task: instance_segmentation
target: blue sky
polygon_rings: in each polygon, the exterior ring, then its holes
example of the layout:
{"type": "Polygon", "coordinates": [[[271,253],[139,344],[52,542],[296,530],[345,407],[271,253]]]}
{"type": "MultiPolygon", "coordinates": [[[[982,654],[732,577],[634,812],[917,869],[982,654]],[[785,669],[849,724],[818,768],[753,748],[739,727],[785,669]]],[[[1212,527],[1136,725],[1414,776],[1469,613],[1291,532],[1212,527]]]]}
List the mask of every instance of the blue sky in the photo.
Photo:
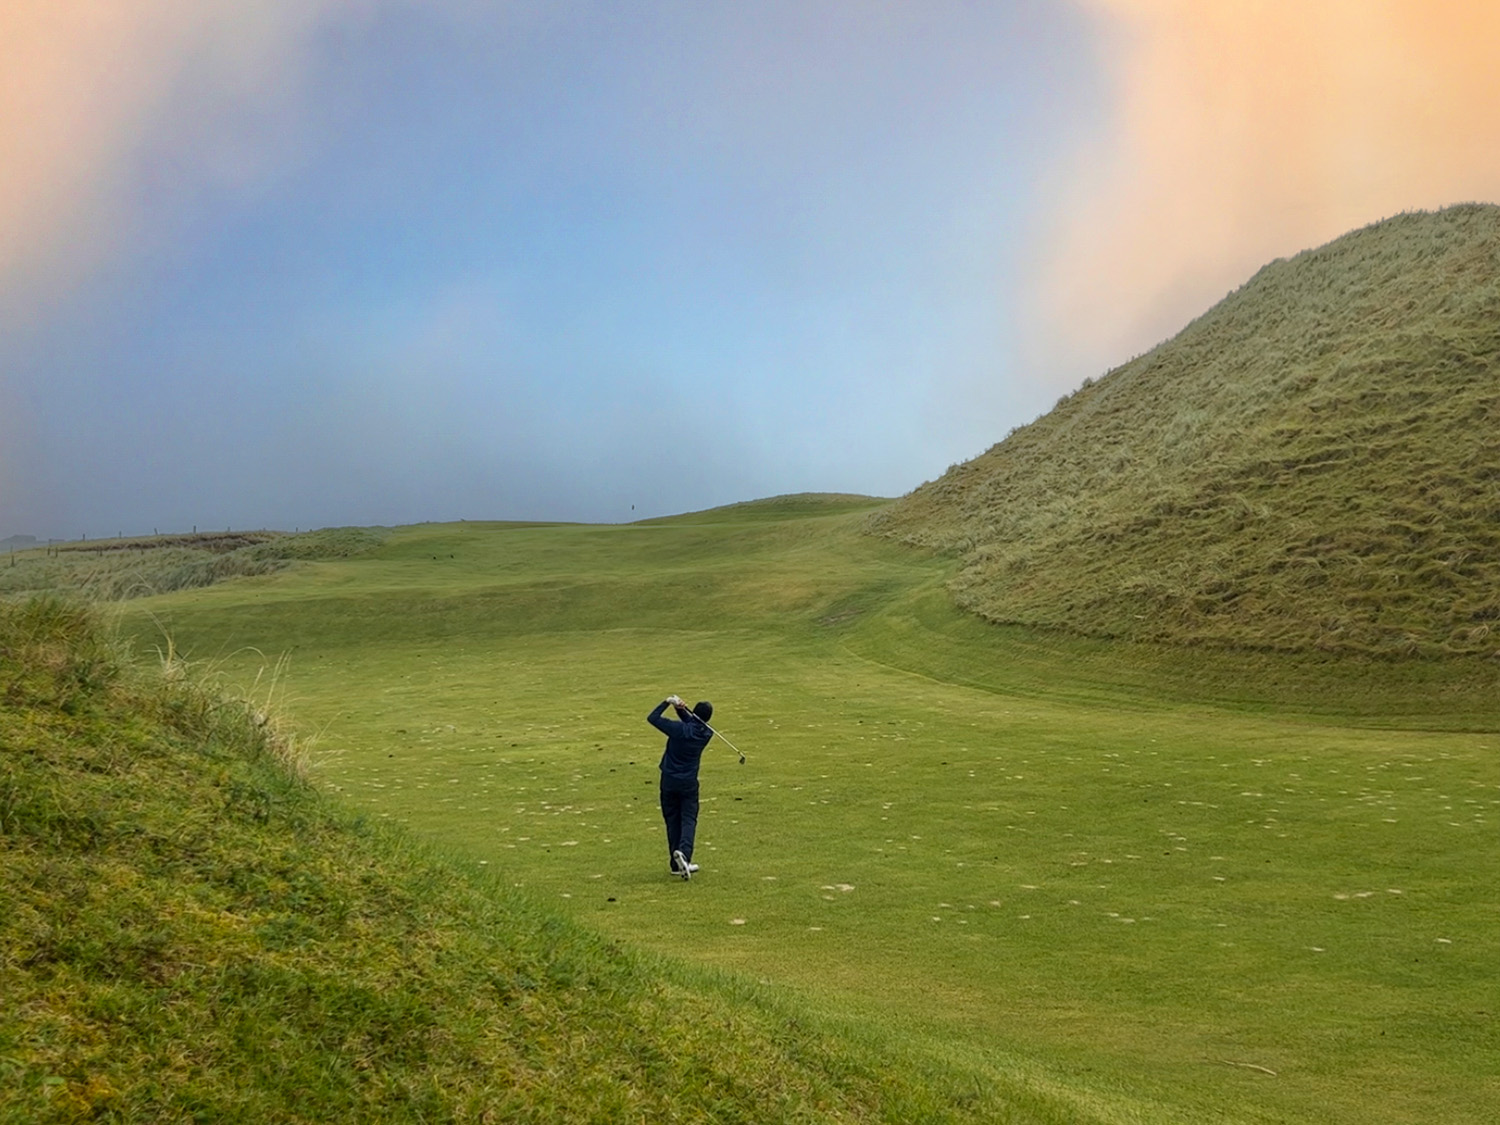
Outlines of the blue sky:
{"type": "MultiPolygon", "coordinates": [[[[204,527],[300,527],[458,519],[626,520],[799,490],[901,494],[1047,410],[1059,394],[1172,331],[1263,262],[1399,209],[1476,198],[1492,186],[1493,161],[1482,153],[1444,179],[1379,184],[1359,168],[1298,180],[1263,207],[1245,168],[1181,176],[1181,160],[1216,123],[1193,112],[1199,82],[1227,102],[1266,60],[1245,56],[1243,27],[1196,22],[1173,2],[816,3],[228,3],[215,8],[174,0],[103,6],[25,1],[0,24],[17,80],[0,87],[0,156],[16,172],[0,203],[0,533],[94,537],[204,527]],[[1225,57],[1221,75],[1181,66],[1184,34],[1225,57]]],[[[1283,9],[1310,55],[1290,60],[1283,112],[1301,113],[1296,76],[1325,64],[1338,28],[1304,21],[1283,9]]],[[[1399,134],[1360,143],[1416,161],[1399,134]]],[[[1414,90],[1438,67],[1412,61],[1414,90]]]]}

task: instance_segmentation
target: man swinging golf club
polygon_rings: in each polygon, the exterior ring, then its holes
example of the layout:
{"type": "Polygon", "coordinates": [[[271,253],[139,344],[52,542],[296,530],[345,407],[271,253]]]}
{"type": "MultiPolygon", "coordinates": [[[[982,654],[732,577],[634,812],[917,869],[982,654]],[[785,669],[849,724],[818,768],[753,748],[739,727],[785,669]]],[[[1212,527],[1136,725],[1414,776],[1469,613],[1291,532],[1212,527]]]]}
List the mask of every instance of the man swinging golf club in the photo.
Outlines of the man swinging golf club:
{"type": "Polygon", "coordinates": [[[700,701],[690,710],[680,697],[672,694],[648,715],[648,722],[668,737],[660,764],[660,803],[666,827],[670,871],[687,881],[698,868],[692,861],[696,827],[699,811],[699,787],[698,774],[702,753],[715,732],[707,725],[714,709],[709,701],[700,701]],[[676,720],[662,717],[670,704],[679,716],[676,720]]]}

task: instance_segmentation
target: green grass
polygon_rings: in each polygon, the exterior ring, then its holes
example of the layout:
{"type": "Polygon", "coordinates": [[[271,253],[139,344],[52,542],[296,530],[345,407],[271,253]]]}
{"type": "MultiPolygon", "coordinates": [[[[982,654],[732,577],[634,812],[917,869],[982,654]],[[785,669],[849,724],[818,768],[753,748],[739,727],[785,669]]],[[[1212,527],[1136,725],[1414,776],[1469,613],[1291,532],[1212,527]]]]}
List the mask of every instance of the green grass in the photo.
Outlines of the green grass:
{"type": "Polygon", "coordinates": [[[1087,635],[1225,647],[1388,656],[1500,653],[1500,280],[1500,207],[1473,205],[1391,219],[1267,267],[1173,338],[1067,397],[1052,412],[875,517],[881,533],[962,559],[952,590],[961,604],[991,621],[1060,628],[1087,635]]]}
{"type": "Polygon", "coordinates": [[[980,1060],[942,1060],[927,1044],[857,1027],[777,989],[634,951],[520,892],[480,864],[443,855],[324,798],[299,778],[300,759],[258,702],[237,704],[173,663],[163,678],[124,663],[88,610],[46,600],[0,605],[0,1072],[0,1122],[135,1121],[512,1121],[839,1122],[1111,1120],[1017,1072],[1000,1074],[980,1060]]]}
{"type": "Polygon", "coordinates": [[[978,1090],[1032,1090],[1067,1120],[1156,1121],[1483,1122],[1500,1115],[1500,1087],[1492,1079],[1500,973],[1494,823],[1500,804],[1493,663],[1189,651],[983,626],[944,599],[952,563],[858,533],[872,505],[801,500],[622,526],[464,524],[397,529],[368,554],[136,603],[124,612],[141,646],[168,632],[189,656],[220,660],[227,683],[249,683],[267,655],[290,651],[291,716],[317,738],[311,776],[347,804],[494,871],[500,884],[613,940],[757,983],[791,1007],[857,1024],[889,1049],[944,1058],[978,1090]],[[643,717],[668,691],[715,701],[717,723],[750,760],[709,749],[696,879],[669,879],[654,791],[660,742],[643,717]]]}

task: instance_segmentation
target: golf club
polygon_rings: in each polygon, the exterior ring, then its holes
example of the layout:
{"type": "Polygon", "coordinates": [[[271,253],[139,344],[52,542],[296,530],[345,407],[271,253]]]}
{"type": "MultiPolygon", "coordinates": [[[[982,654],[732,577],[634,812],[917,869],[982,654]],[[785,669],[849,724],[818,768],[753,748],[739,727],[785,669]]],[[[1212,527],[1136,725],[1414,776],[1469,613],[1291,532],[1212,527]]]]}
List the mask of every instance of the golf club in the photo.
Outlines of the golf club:
{"type": "MultiPolygon", "coordinates": [[[[708,728],[712,734],[719,738],[737,754],[739,759],[739,764],[745,764],[746,760],[744,752],[740,751],[734,744],[706,721],[694,715],[694,718],[708,728]]],[[[668,701],[680,712],[692,713],[691,708],[678,697],[674,696],[668,701]]]]}

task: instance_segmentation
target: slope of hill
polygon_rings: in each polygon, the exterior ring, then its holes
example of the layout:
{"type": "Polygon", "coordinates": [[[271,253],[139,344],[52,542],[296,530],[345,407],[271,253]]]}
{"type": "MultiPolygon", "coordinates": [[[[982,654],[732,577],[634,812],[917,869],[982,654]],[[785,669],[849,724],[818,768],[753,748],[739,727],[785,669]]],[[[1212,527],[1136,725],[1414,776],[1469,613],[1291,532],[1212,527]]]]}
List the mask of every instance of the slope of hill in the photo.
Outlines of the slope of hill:
{"type": "Polygon", "coordinates": [[[1064,1121],[1076,1116],[1024,1092],[998,1090],[932,1061],[895,1060],[866,1041],[816,1029],[818,1018],[739,983],[637,954],[535,906],[500,881],[425,852],[408,837],[360,822],[299,781],[271,721],[175,676],[152,681],[122,666],[89,612],[49,600],[0,603],[0,1019],[0,1122],[124,1121],[1064,1121]]]}
{"type": "Polygon", "coordinates": [[[1089,635],[1228,646],[1399,655],[1500,652],[1500,207],[1466,204],[1434,213],[1402,214],[1265,268],[1176,336],[1062,400],[1053,411],[870,518],[877,534],[959,555],[963,566],[952,587],[959,604],[992,621],[1061,628],[1089,635]]]}

